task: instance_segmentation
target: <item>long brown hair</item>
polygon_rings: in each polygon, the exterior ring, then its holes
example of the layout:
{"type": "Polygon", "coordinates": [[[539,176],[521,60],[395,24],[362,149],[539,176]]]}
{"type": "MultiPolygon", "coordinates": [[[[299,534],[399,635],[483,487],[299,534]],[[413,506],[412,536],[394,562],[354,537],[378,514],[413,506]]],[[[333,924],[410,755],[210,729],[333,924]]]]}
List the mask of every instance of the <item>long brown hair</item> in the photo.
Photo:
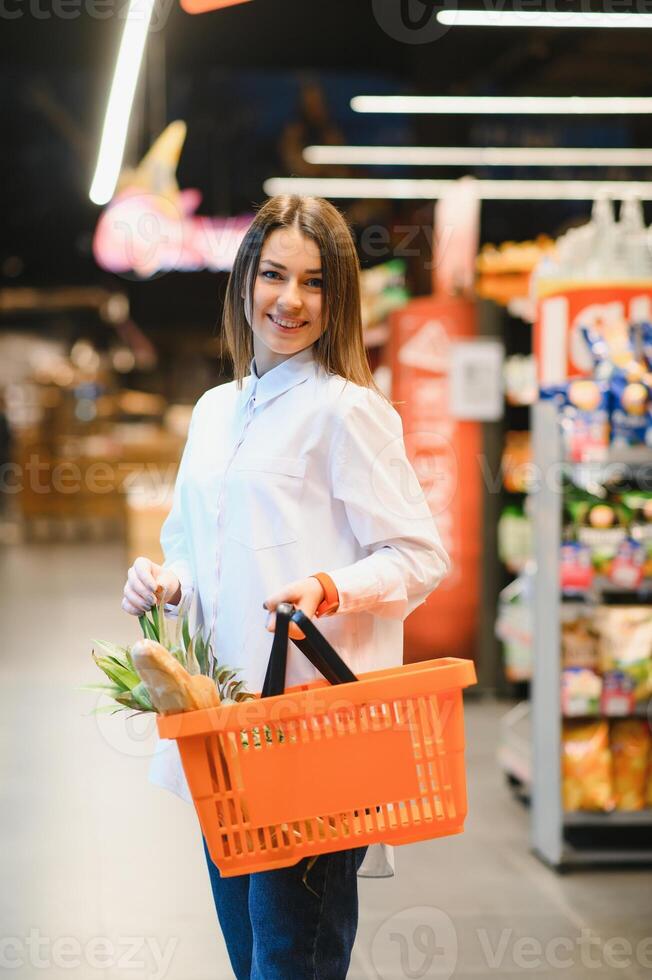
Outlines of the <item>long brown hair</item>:
{"type": "Polygon", "coordinates": [[[253,308],[253,292],[263,246],[270,233],[279,228],[296,228],[318,246],[321,255],[323,279],[322,304],[323,331],[313,346],[315,359],[328,373],[339,375],[359,385],[372,388],[381,394],[372,376],[364,346],[361,313],[359,264],[352,236],[345,218],[331,203],[319,197],[292,195],[279,195],[270,199],[259,209],[238,250],[227,287],[223,316],[223,323],[227,346],[233,362],[235,379],[240,388],[254,356],[252,330],[247,315],[253,308]]]}

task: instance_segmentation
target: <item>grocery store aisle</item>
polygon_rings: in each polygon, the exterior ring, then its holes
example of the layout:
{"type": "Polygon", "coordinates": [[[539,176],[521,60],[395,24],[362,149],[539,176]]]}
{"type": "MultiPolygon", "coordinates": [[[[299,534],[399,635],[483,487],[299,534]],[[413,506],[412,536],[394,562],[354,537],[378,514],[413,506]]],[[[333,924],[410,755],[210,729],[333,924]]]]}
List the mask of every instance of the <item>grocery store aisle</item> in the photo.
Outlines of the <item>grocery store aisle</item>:
{"type": "MultiPolygon", "coordinates": [[[[2,754],[0,876],[0,963],[20,980],[48,979],[223,980],[232,977],[214,913],[194,811],[185,803],[147,783],[146,772],[155,737],[152,718],[128,724],[119,716],[89,716],[94,697],[74,688],[102,678],[90,659],[91,637],[129,642],[137,636],[137,625],[119,610],[125,564],[121,546],[91,545],[8,547],[0,551],[0,578],[4,631],[0,668],[0,705],[2,754]]],[[[470,703],[467,712],[471,812],[465,836],[398,849],[395,879],[360,882],[360,925],[349,980],[546,976],[642,978],[652,971],[652,874],[648,872],[589,872],[557,878],[528,854],[526,814],[510,796],[494,761],[498,721],[506,706],[470,703]]]]}

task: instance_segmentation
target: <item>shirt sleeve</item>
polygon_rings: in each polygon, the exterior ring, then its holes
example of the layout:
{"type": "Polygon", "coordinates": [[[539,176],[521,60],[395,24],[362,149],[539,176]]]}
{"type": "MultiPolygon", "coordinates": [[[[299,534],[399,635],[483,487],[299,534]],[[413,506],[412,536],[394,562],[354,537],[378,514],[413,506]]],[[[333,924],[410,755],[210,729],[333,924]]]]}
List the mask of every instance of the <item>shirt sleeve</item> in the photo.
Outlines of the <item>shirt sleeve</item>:
{"type": "Polygon", "coordinates": [[[171,509],[162,526],[160,536],[160,543],[164,556],[163,568],[171,571],[178,576],[181,588],[181,596],[178,605],[166,603],[164,608],[167,615],[173,618],[177,616],[182,609],[186,609],[191,602],[194,594],[194,583],[189,551],[187,532],[183,518],[181,491],[186,474],[191,449],[194,420],[197,406],[192,413],[186,444],[184,448],[176,478],[171,509]]]}
{"type": "Polygon", "coordinates": [[[366,610],[380,617],[403,620],[426,599],[450,570],[450,560],[443,546],[424,493],[406,454],[401,418],[394,408],[372,389],[365,389],[358,395],[355,403],[338,422],[331,445],[330,470],[333,496],[344,504],[350,526],[359,544],[371,553],[354,563],[329,572],[339,592],[340,602],[337,614],[366,610]]]}

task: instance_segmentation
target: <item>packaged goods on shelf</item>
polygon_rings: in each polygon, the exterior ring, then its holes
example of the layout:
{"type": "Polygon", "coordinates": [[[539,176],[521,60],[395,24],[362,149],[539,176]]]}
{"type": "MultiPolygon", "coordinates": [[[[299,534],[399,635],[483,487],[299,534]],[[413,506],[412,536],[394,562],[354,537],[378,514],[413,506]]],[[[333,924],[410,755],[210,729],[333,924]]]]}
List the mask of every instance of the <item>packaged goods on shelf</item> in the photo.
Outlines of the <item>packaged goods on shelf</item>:
{"type": "Polygon", "coordinates": [[[564,537],[568,540],[573,540],[588,549],[595,574],[609,575],[620,546],[627,539],[629,515],[625,508],[616,502],[596,498],[589,494],[573,494],[569,492],[566,496],[566,508],[570,518],[564,529],[564,537]]]}
{"type": "Polygon", "coordinates": [[[623,671],[611,670],[603,672],[602,683],[602,694],[600,708],[600,713],[605,717],[622,717],[634,713],[636,709],[635,682],[631,676],[623,671]]]}
{"type": "Polygon", "coordinates": [[[530,291],[530,281],[533,271],[545,257],[555,253],[555,242],[547,236],[541,235],[535,241],[515,242],[505,242],[498,246],[485,244],[476,260],[476,270],[477,276],[475,290],[479,297],[492,300],[501,305],[507,305],[514,300],[526,298],[530,291]]]}
{"type": "Polygon", "coordinates": [[[541,401],[532,408],[534,461],[542,473],[555,473],[555,480],[541,480],[533,500],[535,558],[539,571],[534,592],[533,669],[532,697],[534,758],[538,760],[532,771],[532,839],[535,852],[554,868],[595,864],[638,863],[652,858],[646,827],[652,823],[652,808],[648,804],[638,813],[628,813],[625,808],[640,807],[643,744],[639,722],[649,721],[652,662],[652,580],[641,577],[641,529],[647,523],[642,512],[645,499],[629,499],[649,480],[650,448],[609,449],[604,460],[578,463],[569,460],[563,446],[558,406],[551,400],[541,401]],[[561,549],[561,586],[556,574],[561,549]],[[619,729],[621,721],[638,723],[619,729]]]}
{"type": "Polygon", "coordinates": [[[565,620],[561,630],[562,714],[566,717],[597,714],[607,717],[621,717],[636,714],[639,705],[644,710],[652,691],[652,606],[599,606],[578,613],[576,605],[566,606],[565,620]]]}
{"type": "Polygon", "coordinates": [[[532,458],[531,435],[529,431],[510,431],[506,433],[502,457],[502,465],[503,483],[506,490],[511,493],[527,493],[531,488],[532,477],[533,471],[532,458]]]}
{"type": "Polygon", "coordinates": [[[565,717],[585,717],[589,715],[597,715],[599,711],[602,692],[602,680],[593,670],[580,667],[570,667],[562,671],[561,685],[562,711],[565,717]]]}
{"type": "Polygon", "coordinates": [[[598,581],[606,588],[622,592],[636,592],[652,585],[652,527],[648,519],[650,508],[646,494],[638,491],[620,490],[617,484],[606,486],[597,484],[589,469],[586,474],[587,485],[592,485],[594,493],[567,481],[564,487],[564,511],[565,517],[561,555],[562,569],[562,590],[567,593],[588,593],[598,581]]]}
{"type": "Polygon", "coordinates": [[[575,541],[562,543],[560,551],[560,587],[565,594],[585,594],[593,587],[594,573],[590,548],[585,544],[575,541]]]}
{"type": "Polygon", "coordinates": [[[391,312],[402,307],[409,300],[409,293],[405,284],[406,266],[402,259],[395,259],[361,271],[361,299],[362,323],[365,331],[386,323],[388,317],[391,312]]]}
{"type": "MultiPolygon", "coordinates": [[[[552,385],[542,385],[541,398],[555,402],[558,407],[566,458],[574,462],[605,458],[609,445],[623,447],[652,444],[652,376],[648,365],[636,356],[632,345],[627,351],[618,347],[610,349],[602,332],[599,343],[595,338],[596,330],[583,330],[584,335],[593,337],[594,377],[569,380],[552,385]]],[[[638,325],[639,332],[646,325],[638,325]]]]}
{"type": "Polygon", "coordinates": [[[652,577],[652,493],[638,490],[624,493],[621,500],[631,513],[629,532],[631,539],[641,545],[644,555],[643,573],[645,577],[652,577]]]}
{"type": "Polygon", "coordinates": [[[635,685],[634,693],[636,701],[643,701],[652,697],[652,606],[601,606],[596,609],[594,615],[594,625],[598,639],[599,667],[603,674],[613,671],[619,671],[629,676],[635,685]]]}
{"type": "Polygon", "coordinates": [[[647,722],[642,719],[621,719],[610,722],[603,720],[589,721],[564,721],[562,736],[563,803],[565,812],[590,811],[640,811],[650,806],[649,779],[652,751],[652,740],[647,722]]]}
{"type": "Polygon", "coordinates": [[[616,810],[635,811],[642,810],[646,803],[647,777],[651,743],[649,726],[644,719],[624,719],[612,723],[610,737],[612,759],[613,787],[616,810]]]}
{"type": "Polygon", "coordinates": [[[573,620],[562,623],[562,663],[564,668],[583,668],[594,672],[598,666],[597,639],[593,627],[592,619],[584,615],[579,615],[573,620]]]}
{"type": "Polygon", "coordinates": [[[505,507],[499,519],[497,528],[498,552],[500,559],[509,571],[516,573],[520,572],[532,556],[532,523],[530,517],[521,505],[514,504],[505,507]]]}
{"type": "Polygon", "coordinates": [[[588,722],[565,722],[563,727],[562,746],[562,794],[564,810],[570,812],[584,810],[608,812],[614,809],[614,803],[611,773],[611,754],[609,746],[609,727],[605,720],[588,722]]]}

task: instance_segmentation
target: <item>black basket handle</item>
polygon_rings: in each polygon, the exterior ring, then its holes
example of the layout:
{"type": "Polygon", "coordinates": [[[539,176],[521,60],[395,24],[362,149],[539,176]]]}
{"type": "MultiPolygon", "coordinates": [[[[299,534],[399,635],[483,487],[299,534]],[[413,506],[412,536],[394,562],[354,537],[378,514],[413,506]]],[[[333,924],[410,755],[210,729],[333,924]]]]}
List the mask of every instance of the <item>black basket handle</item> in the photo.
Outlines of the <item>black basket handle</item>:
{"type": "Polygon", "coordinates": [[[292,641],[331,684],[346,683],[359,680],[307,616],[300,610],[288,603],[281,603],[277,606],[275,633],[261,697],[275,696],[284,692],[287,661],[287,648],[289,636],[289,625],[292,620],[306,636],[303,640],[296,639],[292,641]]]}

